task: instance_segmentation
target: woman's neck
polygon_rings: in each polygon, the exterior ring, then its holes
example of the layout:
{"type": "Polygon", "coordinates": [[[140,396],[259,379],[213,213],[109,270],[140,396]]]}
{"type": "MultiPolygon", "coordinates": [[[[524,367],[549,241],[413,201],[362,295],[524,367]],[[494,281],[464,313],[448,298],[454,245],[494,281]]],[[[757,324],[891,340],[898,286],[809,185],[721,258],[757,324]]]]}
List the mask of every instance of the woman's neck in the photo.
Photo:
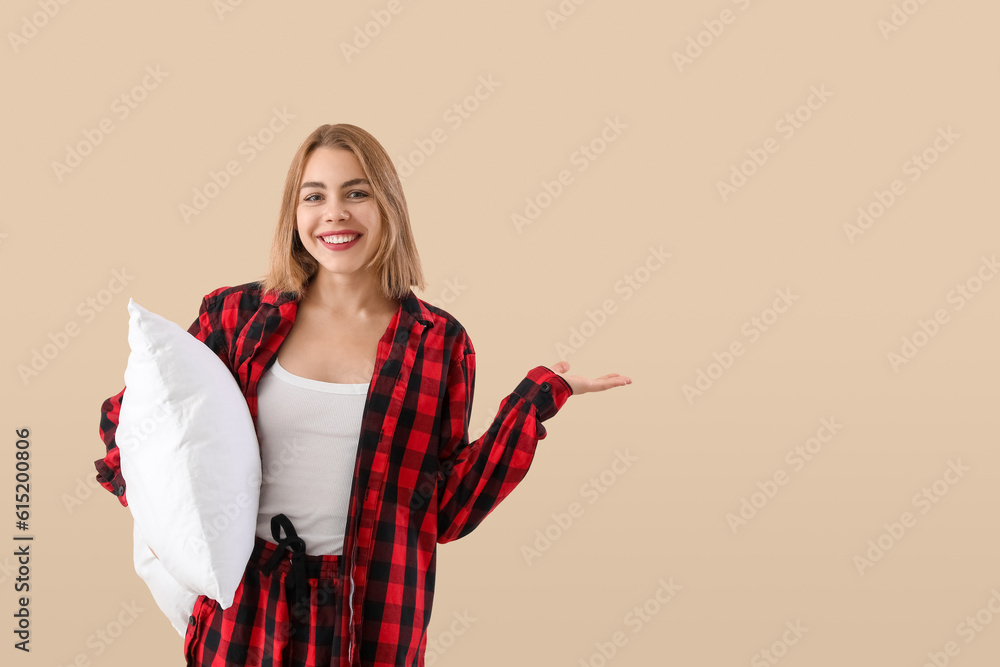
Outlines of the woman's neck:
{"type": "Polygon", "coordinates": [[[365,319],[380,316],[387,312],[395,312],[399,305],[397,300],[386,297],[374,281],[344,280],[342,276],[331,276],[329,280],[318,274],[310,280],[305,296],[300,301],[299,306],[311,311],[344,317],[365,319]]]}

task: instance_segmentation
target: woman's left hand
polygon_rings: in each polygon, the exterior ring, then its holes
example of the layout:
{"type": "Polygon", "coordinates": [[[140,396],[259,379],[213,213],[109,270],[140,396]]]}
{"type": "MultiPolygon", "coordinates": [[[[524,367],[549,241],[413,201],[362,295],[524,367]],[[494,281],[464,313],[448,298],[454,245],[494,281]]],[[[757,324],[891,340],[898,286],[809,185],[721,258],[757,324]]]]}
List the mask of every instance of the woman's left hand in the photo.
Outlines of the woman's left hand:
{"type": "Polygon", "coordinates": [[[607,390],[611,388],[631,384],[632,380],[628,377],[615,373],[611,373],[592,379],[577,375],[564,375],[570,368],[569,362],[563,360],[549,367],[567,382],[570,386],[574,395],[607,390]]]}

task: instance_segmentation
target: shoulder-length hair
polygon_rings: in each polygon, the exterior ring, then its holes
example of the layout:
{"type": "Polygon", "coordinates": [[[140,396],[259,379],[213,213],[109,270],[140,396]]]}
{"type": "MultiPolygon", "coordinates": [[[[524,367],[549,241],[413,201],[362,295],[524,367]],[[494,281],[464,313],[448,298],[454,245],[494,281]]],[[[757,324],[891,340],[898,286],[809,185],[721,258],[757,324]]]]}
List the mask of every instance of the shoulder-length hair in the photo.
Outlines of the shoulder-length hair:
{"type": "Polygon", "coordinates": [[[359,127],[348,124],[325,124],[314,130],[301,144],[293,158],[287,174],[278,220],[271,247],[268,270],[260,282],[264,291],[276,290],[291,293],[297,300],[305,295],[310,280],[318,270],[318,263],[303,246],[297,230],[296,219],[299,191],[306,162],[315,149],[321,147],[349,149],[358,160],[372,188],[382,225],[381,240],[373,259],[363,268],[375,270],[382,292],[389,298],[399,300],[405,297],[412,285],[423,291],[426,285],[411,228],[406,201],[396,169],[384,148],[371,134],[359,127]]]}

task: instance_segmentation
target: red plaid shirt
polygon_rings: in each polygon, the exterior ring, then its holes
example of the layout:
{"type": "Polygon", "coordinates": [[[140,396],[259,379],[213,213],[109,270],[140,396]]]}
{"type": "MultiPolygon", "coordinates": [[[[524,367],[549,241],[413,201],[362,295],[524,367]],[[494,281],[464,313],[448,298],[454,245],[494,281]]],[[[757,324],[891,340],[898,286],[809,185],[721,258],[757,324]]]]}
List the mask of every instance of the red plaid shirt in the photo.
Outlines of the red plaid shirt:
{"type": "MultiPolygon", "coordinates": [[[[463,326],[448,313],[416,297],[410,289],[379,343],[374,374],[365,404],[344,543],[342,614],[341,664],[373,666],[423,665],[435,578],[436,545],[463,537],[475,529],[527,474],[538,441],[547,435],[542,422],[555,415],[573,392],[566,381],[546,366],[533,367],[505,399],[487,432],[470,444],[468,434],[475,383],[475,350],[463,326]]],[[[289,293],[261,292],[259,282],[215,289],[204,297],[198,317],[187,331],[210,347],[230,368],[243,391],[256,426],[258,384],[293,325],[298,303],[289,293]]],[[[128,506],[115,437],[124,389],[103,403],[100,432],[108,454],[95,462],[98,482],[128,506]]]]}

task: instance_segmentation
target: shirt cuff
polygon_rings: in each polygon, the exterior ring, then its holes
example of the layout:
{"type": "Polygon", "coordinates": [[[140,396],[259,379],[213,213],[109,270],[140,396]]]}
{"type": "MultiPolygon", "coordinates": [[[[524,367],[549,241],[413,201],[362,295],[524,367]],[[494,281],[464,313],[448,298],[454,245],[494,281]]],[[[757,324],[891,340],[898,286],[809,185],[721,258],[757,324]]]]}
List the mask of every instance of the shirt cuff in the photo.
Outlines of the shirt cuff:
{"type": "Polygon", "coordinates": [[[538,435],[540,440],[546,436],[546,430],[541,423],[555,415],[573,393],[571,388],[564,378],[545,366],[538,366],[529,371],[513,392],[535,407],[538,421],[538,435]]]}
{"type": "Polygon", "coordinates": [[[117,497],[122,506],[127,506],[125,481],[120,471],[116,475],[103,459],[99,459],[94,462],[98,472],[97,481],[106,489],[117,497]]]}

